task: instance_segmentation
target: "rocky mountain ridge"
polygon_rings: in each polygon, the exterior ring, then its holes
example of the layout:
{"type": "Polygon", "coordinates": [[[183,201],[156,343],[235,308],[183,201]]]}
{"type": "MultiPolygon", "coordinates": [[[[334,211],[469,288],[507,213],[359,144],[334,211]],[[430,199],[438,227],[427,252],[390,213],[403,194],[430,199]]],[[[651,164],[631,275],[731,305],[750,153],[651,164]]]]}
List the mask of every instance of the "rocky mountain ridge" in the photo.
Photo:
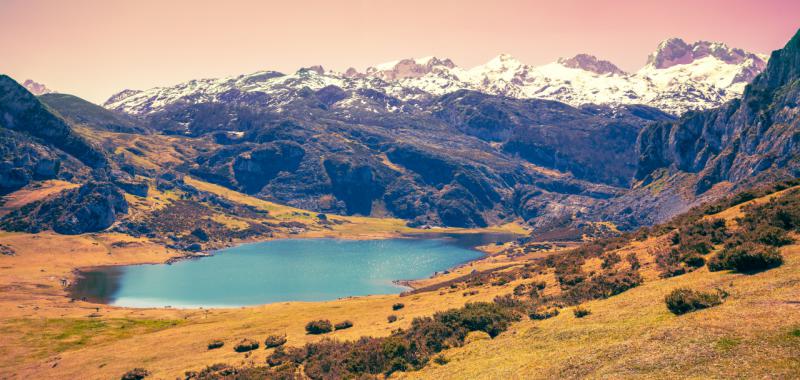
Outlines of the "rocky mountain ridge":
{"type": "MultiPolygon", "coordinates": [[[[651,54],[645,67],[634,73],[626,73],[610,62],[583,54],[541,66],[529,66],[507,54],[501,54],[485,64],[469,69],[456,66],[452,60],[433,57],[400,60],[370,67],[363,73],[351,68],[344,73],[325,70],[318,65],[290,75],[267,71],[227,78],[195,80],[170,87],[155,88],[142,91],[126,90],[112,96],[104,105],[109,108],[136,115],[144,115],[162,110],[167,105],[182,102],[224,101],[224,96],[232,91],[250,93],[256,100],[268,96],[275,109],[287,102],[286,89],[298,91],[304,88],[315,90],[332,85],[351,91],[361,90],[376,91],[407,103],[424,102],[432,98],[464,89],[521,99],[536,98],[560,101],[577,107],[587,104],[645,104],[676,115],[690,109],[705,109],[718,106],[741,95],[744,85],[764,68],[767,57],[727,46],[721,43],[699,42],[688,44],[679,39],[670,39],[660,44],[657,51],[651,54]]],[[[358,102],[357,97],[343,100],[358,102]]]]}

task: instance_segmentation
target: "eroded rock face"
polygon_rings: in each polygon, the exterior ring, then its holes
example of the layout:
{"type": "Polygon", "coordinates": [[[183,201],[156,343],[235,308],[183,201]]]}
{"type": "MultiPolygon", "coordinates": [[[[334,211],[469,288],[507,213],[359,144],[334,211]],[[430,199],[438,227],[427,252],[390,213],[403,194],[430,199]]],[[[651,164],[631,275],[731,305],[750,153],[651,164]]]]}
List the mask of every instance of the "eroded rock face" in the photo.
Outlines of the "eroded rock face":
{"type": "Polygon", "coordinates": [[[57,178],[60,172],[62,159],[56,151],[41,144],[23,134],[2,128],[2,122],[0,122],[0,194],[5,194],[22,188],[33,180],[44,180],[57,178]]]}
{"type": "Polygon", "coordinates": [[[297,143],[290,141],[276,141],[264,145],[254,150],[241,154],[234,159],[232,166],[235,179],[244,192],[252,194],[258,192],[281,171],[296,171],[305,154],[305,150],[297,143]]]}
{"type": "Polygon", "coordinates": [[[638,139],[637,150],[639,156],[635,179],[639,182],[631,192],[612,204],[606,215],[613,218],[633,220],[633,224],[660,222],[702,201],[731,193],[730,189],[720,193],[711,191],[715,186],[723,183],[735,189],[766,181],[800,177],[800,83],[800,31],[784,48],[773,52],[766,69],[747,87],[741,100],[733,101],[717,109],[687,113],[676,122],[656,123],[645,128],[638,139]],[[658,186],[663,192],[651,192],[651,186],[658,186]]]}
{"type": "Polygon", "coordinates": [[[52,198],[32,203],[21,208],[4,217],[0,222],[0,228],[11,231],[22,231],[34,233],[49,229],[61,234],[76,234],[101,231],[111,226],[119,216],[127,213],[128,205],[121,190],[109,183],[95,182],[89,182],[79,188],[67,190],[52,198]]]}
{"type": "Polygon", "coordinates": [[[345,203],[347,214],[371,215],[373,201],[380,198],[384,194],[386,187],[397,174],[389,170],[384,170],[379,166],[370,166],[368,162],[358,162],[349,157],[334,156],[325,160],[323,163],[326,173],[330,179],[333,193],[337,198],[345,203]]]}

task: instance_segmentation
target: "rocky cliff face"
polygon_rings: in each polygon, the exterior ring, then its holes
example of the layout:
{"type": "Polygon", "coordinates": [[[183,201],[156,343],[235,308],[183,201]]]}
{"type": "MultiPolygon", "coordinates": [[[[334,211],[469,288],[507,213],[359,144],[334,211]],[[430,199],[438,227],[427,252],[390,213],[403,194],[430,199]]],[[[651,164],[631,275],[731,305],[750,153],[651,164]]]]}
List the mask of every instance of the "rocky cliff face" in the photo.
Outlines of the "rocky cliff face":
{"type": "Polygon", "coordinates": [[[800,176],[800,44],[800,31],[782,49],[773,52],[766,69],[747,86],[741,99],[732,101],[717,109],[688,113],[675,122],[656,123],[644,128],[639,137],[637,145],[639,160],[635,178],[638,182],[633,191],[621,200],[635,214],[645,207],[651,209],[650,215],[663,215],[657,220],[651,220],[643,213],[646,222],[658,221],[714,195],[713,189],[718,186],[741,187],[763,180],[781,179],[800,176]],[[679,196],[673,193],[669,196],[654,195],[652,191],[656,188],[683,188],[689,190],[679,196]]]}
{"type": "Polygon", "coordinates": [[[128,212],[128,205],[121,190],[109,183],[90,182],[76,189],[67,190],[50,199],[29,204],[4,217],[0,222],[0,228],[10,231],[22,231],[34,233],[50,229],[62,234],[77,234],[104,230],[112,225],[118,217],[128,212]]]}

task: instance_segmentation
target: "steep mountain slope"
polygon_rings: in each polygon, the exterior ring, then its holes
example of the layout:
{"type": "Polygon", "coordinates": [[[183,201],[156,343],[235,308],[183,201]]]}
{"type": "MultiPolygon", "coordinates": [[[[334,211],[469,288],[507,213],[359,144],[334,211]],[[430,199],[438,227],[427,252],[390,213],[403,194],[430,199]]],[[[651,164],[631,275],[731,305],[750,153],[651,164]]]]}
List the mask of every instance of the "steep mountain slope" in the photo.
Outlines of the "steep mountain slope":
{"type": "Polygon", "coordinates": [[[609,216],[648,223],[661,220],[705,199],[716,197],[715,188],[739,188],[759,181],[800,177],[800,145],[800,113],[798,106],[800,100],[800,31],[782,49],[773,52],[766,69],[747,86],[741,99],[734,100],[717,109],[686,113],[677,122],[656,123],[644,128],[638,140],[639,163],[635,177],[636,188],[610,209],[609,216]],[[664,193],[657,189],[667,189],[664,193]]]}
{"type": "MultiPolygon", "coordinates": [[[[409,220],[415,225],[482,226],[509,221],[519,214],[536,226],[564,224],[574,218],[599,199],[613,197],[626,186],[635,169],[633,143],[642,125],[655,120],[670,120],[668,114],[643,106],[573,108],[559,102],[516,99],[463,90],[423,102],[409,103],[375,91],[361,89],[351,90],[329,85],[318,90],[285,88],[277,105],[271,95],[239,92],[227,92],[223,101],[177,102],[142,118],[155,129],[167,133],[178,134],[218,144],[177,169],[233,189],[296,207],[331,213],[369,215],[391,215],[409,220]],[[594,145],[606,146],[606,150],[589,155],[594,145]]],[[[302,77],[310,82],[324,77],[309,70],[302,77]]]]}
{"type": "Polygon", "coordinates": [[[89,178],[93,169],[106,167],[108,163],[104,154],[95,146],[74,132],[65,121],[53,114],[22,86],[6,76],[0,76],[0,193],[4,194],[18,189],[35,180],[59,179],[74,180],[89,178]]]}
{"type": "Polygon", "coordinates": [[[85,139],[73,132],[66,122],[48,111],[33,95],[8,76],[0,75],[0,114],[2,118],[3,128],[25,133],[37,138],[73,156],[89,167],[96,168],[107,166],[108,162],[101,152],[91,145],[85,139]]]}
{"type": "Polygon", "coordinates": [[[147,133],[148,129],[138,120],[130,116],[114,111],[109,110],[77,97],[68,94],[52,93],[47,93],[37,98],[51,109],[55,111],[69,123],[73,125],[83,125],[91,128],[111,131],[113,132],[136,133],[147,133]]]}
{"type": "Polygon", "coordinates": [[[717,106],[740,95],[744,85],[765,67],[765,57],[721,44],[702,41],[688,44],[679,39],[671,39],[662,43],[649,58],[647,65],[636,73],[628,74],[609,62],[584,54],[537,67],[527,65],[506,54],[502,54],[483,65],[468,69],[456,66],[451,60],[432,57],[400,60],[370,67],[363,74],[351,68],[344,73],[329,72],[318,66],[301,70],[291,76],[268,71],[228,78],[195,80],[175,86],[138,91],[126,90],[111,97],[104,106],[137,115],[144,115],[163,110],[168,105],[178,103],[202,103],[225,100],[232,92],[251,94],[252,98],[278,107],[287,101],[287,89],[298,91],[305,87],[315,91],[331,84],[346,90],[370,90],[411,103],[465,89],[520,99],[537,98],[561,101],[576,106],[587,104],[646,104],[677,115],[688,109],[703,109],[717,106]]]}

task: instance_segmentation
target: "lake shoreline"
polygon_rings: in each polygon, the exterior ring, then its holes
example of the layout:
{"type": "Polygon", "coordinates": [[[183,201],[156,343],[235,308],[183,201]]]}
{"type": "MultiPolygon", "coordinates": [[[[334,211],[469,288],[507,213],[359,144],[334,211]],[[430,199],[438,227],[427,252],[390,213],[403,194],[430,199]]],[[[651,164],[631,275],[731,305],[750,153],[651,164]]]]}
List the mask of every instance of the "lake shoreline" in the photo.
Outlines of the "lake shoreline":
{"type": "MultiPolygon", "coordinates": [[[[96,265],[74,268],[72,272],[73,281],[65,289],[70,299],[110,306],[131,308],[135,309],[167,307],[180,308],[198,308],[206,301],[189,301],[192,307],[180,305],[182,301],[176,301],[175,305],[152,305],[148,304],[136,305],[135,302],[158,302],[156,301],[140,301],[148,298],[144,296],[130,305],[116,303],[120,298],[115,296],[121,283],[121,271],[115,271],[113,267],[135,267],[146,264],[153,265],[172,264],[184,260],[215,257],[225,250],[233,248],[244,249],[247,253],[248,246],[271,242],[296,243],[304,241],[313,242],[323,240],[332,240],[344,243],[352,243],[387,240],[445,240],[442,246],[451,249],[475,252],[477,256],[467,258],[454,265],[448,265],[443,269],[437,269],[427,274],[389,280],[395,291],[385,289],[365,294],[348,294],[340,297],[319,299],[306,299],[298,293],[298,298],[283,299],[272,301],[226,305],[211,301],[204,308],[232,308],[256,306],[278,302],[315,302],[372,295],[403,294],[417,289],[416,282],[431,279],[443,274],[472,265],[473,262],[485,259],[492,253],[487,247],[515,240],[522,236],[511,233],[487,232],[433,232],[405,234],[392,238],[385,237],[377,239],[354,239],[335,237],[300,237],[282,238],[243,242],[238,242],[230,247],[207,252],[175,256],[160,264],[151,262],[117,265],[96,265]]],[[[406,265],[391,264],[392,260],[387,260],[385,266],[390,270],[404,270],[400,268],[413,268],[406,265]]],[[[393,258],[413,258],[415,253],[411,250],[407,252],[410,256],[381,252],[393,258]]],[[[435,257],[433,251],[426,251],[426,257],[435,257]]],[[[370,245],[347,252],[360,252],[370,245]]],[[[302,292],[302,285],[291,289],[302,292]]],[[[235,264],[229,264],[224,267],[235,268],[235,264]]],[[[163,289],[176,290],[171,285],[163,289]]],[[[325,273],[337,273],[336,269],[325,273]]],[[[196,266],[194,270],[198,270],[203,266],[196,266]]],[[[135,268],[134,272],[142,272],[135,268]]],[[[284,294],[290,295],[291,291],[284,294]]]]}

